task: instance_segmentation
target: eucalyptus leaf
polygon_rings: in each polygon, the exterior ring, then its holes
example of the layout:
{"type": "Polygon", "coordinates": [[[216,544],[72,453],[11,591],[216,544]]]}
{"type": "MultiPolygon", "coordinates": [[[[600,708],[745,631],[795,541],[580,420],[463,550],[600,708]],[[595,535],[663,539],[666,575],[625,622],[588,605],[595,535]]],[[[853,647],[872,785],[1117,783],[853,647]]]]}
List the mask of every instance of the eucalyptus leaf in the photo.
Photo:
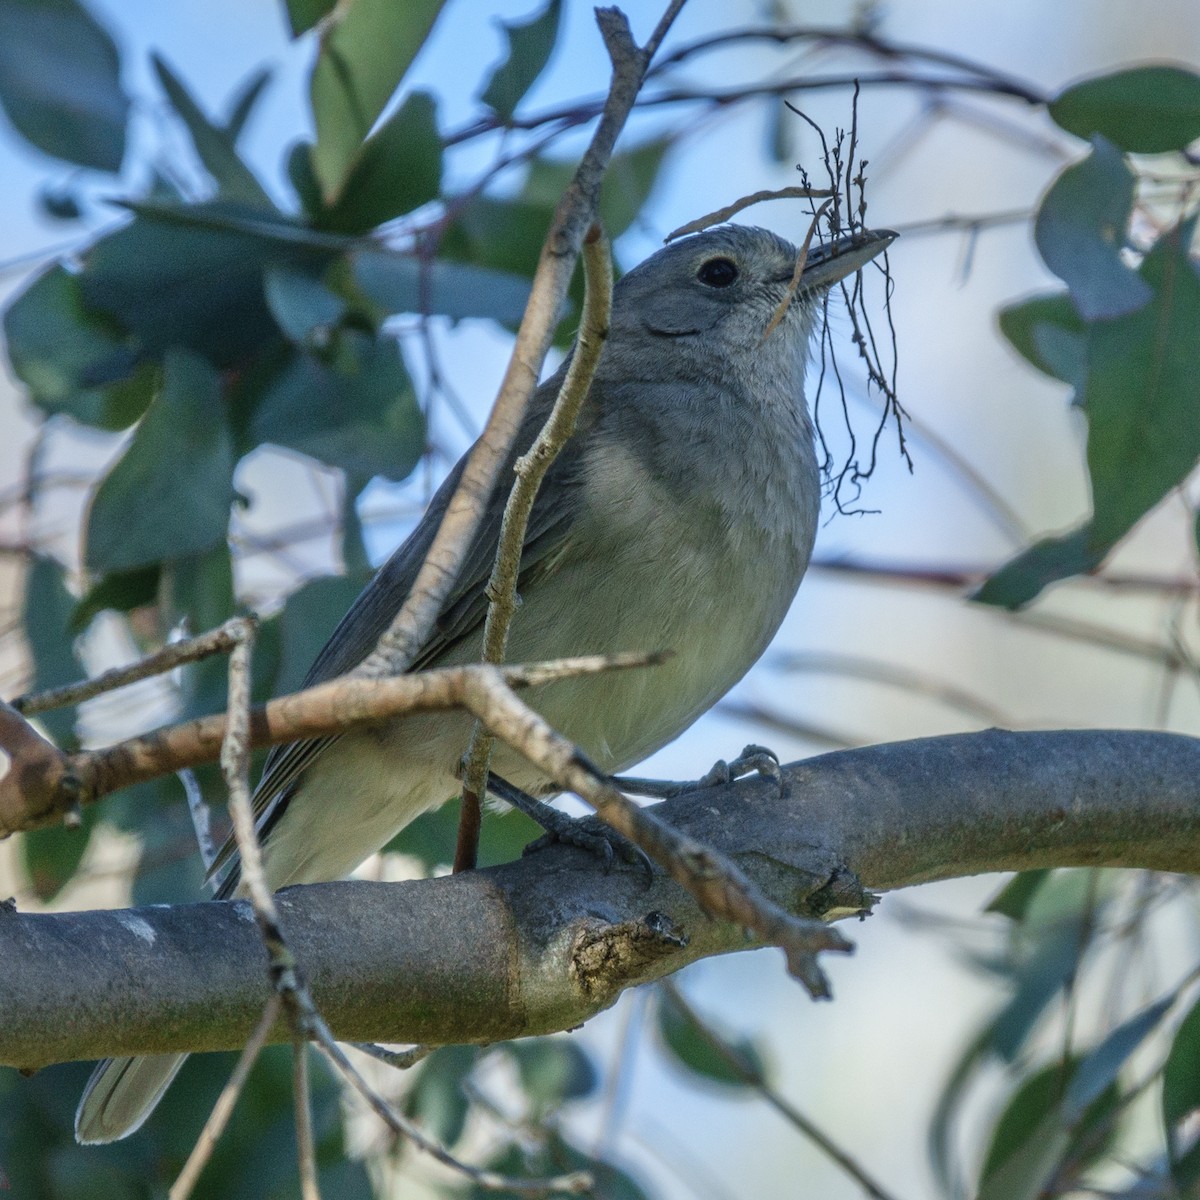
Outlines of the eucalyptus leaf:
{"type": "Polygon", "coordinates": [[[1113,318],[1137,311],[1149,302],[1153,291],[1122,258],[1134,196],[1134,178],[1120,151],[1102,137],[1096,137],[1089,157],[1063,170],[1040,203],[1034,227],[1035,242],[1048,267],[1068,284],[1072,301],[1085,321],[1113,318]]]}
{"type": "Polygon", "coordinates": [[[1184,150],[1200,136],[1200,74],[1191,69],[1169,65],[1146,65],[1100,75],[1072,84],[1047,104],[1047,112],[1061,128],[1088,140],[1099,134],[1124,150],[1137,153],[1158,153],[1184,150]]]}
{"type": "Polygon", "coordinates": [[[78,165],[110,172],[119,171],[124,156],[129,103],[120,81],[120,60],[113,38],[77,0],[0,0],[0,105],[18,133],[42,152],[78,165]]]}
{"type": "Polygon", "coordinates": [[[509,271],[448,260],[421,261],[413,256],[387,250],[365,249],[351,255],[353,279],[367,299],[384,314],[428,312],[453,319],[488,318],[514,325],[522,317],[530,290],[528,280],[509,271]]]}
{"type": "Polygon", "coordinates": [[[549,0],[545,7],[525,22],[501,23],[508,44],[506,58],[494,71],[480,98],[503,120],[509,120],[520,102],[546,66],[556,43],[561,23],[561,0],[549,0]]]}
{"type": "Polygon", "coordinates": [[[92,500],[88,514],[85,560],[89,569],[99,571],[127,571],[165,560],[202,552],[224,543],[229,519],[234,464],[230,431],[224,414],[220,381],[214,369],[196,356],[175,349],[166,356],[162,391],[144,416],[128,448],[101,483],[92,500]]]}
{"type": "Polygon", "coordinates": [[[340,199],[360,149],[428,35],[445,0],[344,0],[321,32],[320,45],[311,80],[310,93],[317,134],[312,156],[313,170],[327,205],[334,205],[340,199]]]}

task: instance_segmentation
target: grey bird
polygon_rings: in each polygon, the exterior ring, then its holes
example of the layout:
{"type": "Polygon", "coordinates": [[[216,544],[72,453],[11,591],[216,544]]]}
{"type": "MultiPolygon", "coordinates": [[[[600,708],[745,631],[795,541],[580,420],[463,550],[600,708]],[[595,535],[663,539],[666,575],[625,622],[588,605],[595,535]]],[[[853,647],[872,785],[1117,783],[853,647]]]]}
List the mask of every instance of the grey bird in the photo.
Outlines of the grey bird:
{"type": "MultiPolygon", "coordinates": [[[[512,624],[508,658],[516,663],[574,655],[671,649],[674,655],[656,668],[560,681],[524,693],[526,700],[605,772],[621,772],[672,740],[728,691],[759,658],[782,622],[809,562],[819,516],[820,478],[803,386],[806,362],[828,288],[881,253],[896,235],[884,230],[814,247],[781,322],[763,337],[788,292],[800,251],[763,228],[723,226],[672,243],[623,276],[614,289],[610,334],[575,434],[548,472],[529,522],[518,585],[522,601],[512,624]]],[[[422,813],[458,795],[457,767],[469,739],[471,719],[463,713],[426,714],[331,738],[279,747],[270,755],[254,797],[270,887],[342,878],[422,813]]],[[[334,632],[307,676],[308,686],[344,674],[367,657],[405,599],[462,472],[461,461],[438,490],[420,524],[373,578],[334,632]]],[[[87,1086],[76,1116],[76,1137],[83,1143],[110,1143],[139,1128],[187,1056],[170,1054],[102,1061],[87,1086]]],[[[453,593],[414,667],[444,666],[479,661],[489,575],[512,472],[503,470],[453,593]]],[[[553,784],[513,750],[498,744],[492,760],[493,773],[535,797],[553,793],[553,784]]],[[[565,375],[565,363],[535,392],[508,466],[528,447],[545,421],[565,375]]],[[[238,896],[235,855],[225,854],[232,868],[217,895],[238,896]]]]}

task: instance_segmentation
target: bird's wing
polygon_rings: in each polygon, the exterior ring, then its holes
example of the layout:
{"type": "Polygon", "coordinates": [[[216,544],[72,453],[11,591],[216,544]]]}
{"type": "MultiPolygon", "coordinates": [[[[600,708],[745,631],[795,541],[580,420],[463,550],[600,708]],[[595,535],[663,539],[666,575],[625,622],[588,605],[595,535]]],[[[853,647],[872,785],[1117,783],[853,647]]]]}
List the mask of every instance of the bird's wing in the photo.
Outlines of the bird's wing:
{"type": "MultiPolygon", "coordinates": [[[[341,621],[305,676],[304,688],[347,674],[369,655],[407,597],[435,535],[450,498],[463,473],[465,456],[442,483],[417,527],[372,578],[341,621]]],[[[513,450],[503,467],[457,581],[434,628],[413,663],[413,670],[428,667],[481,626],[488,608],[484,589],[491,571],[504,509],[511,486],[515,459],[528,448],[550,412],[565,370],[566,363],[535,392],[513,450]]],[[[577,508],[570,500],[581,479],[578,438],[571,440],[551,468],[555,485],[554,503],[544,503],[545,489],[531,511],[522,555],[519,586],[525,586],[557,556],[567,542],[577,508]]],[[[282,815],[301,775],[334,740],[335,736],[284,744],[271,750],[252,801],[261,837],[266,835],[282,815]]],[[[210,878],[229,865],[236,848],[231,836],[222,847],[210,869],[210,878]]],[[[236,872],[229,873],[217,895],[228,896],[236,884],[236,872]]]]}

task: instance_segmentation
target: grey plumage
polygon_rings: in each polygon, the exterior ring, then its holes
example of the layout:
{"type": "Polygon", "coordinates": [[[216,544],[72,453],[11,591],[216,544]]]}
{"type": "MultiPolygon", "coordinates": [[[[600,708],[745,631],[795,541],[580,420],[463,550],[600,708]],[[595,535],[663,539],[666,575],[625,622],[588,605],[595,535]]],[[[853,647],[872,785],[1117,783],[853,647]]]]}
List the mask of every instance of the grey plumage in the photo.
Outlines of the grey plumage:
{"type": "MultiPolygon", "coordinates": [[[[525,693],[525,698],[607,772],[623,771],[672,739],[736,683],[761,654],[785,616],[811,555],[819,508],[819,476],[803,389],[805,361],[824,289],[883,250],[893,235],[875,234],[811,253],[800,288],[778,329],[763,337],[793,275],[798,249],[763,229],[723,227],[676,242],[628,273],[615,287],[611,333],[575,435],[552,466],[532,513],[518,587],[523,600],[512,623],[510,661],[632,650],[672,649],[674,655],[660,668],[559,682],[525,693]]],[[[471,720],[463,714],[428,714],[331,739],[282,747],[271,754],[254,798],[271,887],[343,877],[420,813],[457,795],[455,769],[468,741],[471,720]]],[[[305,683],[322,682],[352,669],[371,651],[406,596],[461,471],[460,463],[437,492],[423,521],[365,588],[314,664],[305,683]]],[[[84,1142],[114,1141],[141,1125],[184,1059],[181,1055],[100,1063],[80,1104],[75,1131],[84,1142]]],[[[456,586],[416,667],[478,661],[486,603],[484,593],[512,471],[504,469],[456,586]]],[[[492,769],[535,796],[550,793],[552,784],[512,750],[498,746],[492,769]]],[[[510,462],[527,448],[551,410],[566,364],[535,393],[510,462]]],[[[236,855],[226,853],[232,870],[219,894],[236,894],[236,855]]]]}

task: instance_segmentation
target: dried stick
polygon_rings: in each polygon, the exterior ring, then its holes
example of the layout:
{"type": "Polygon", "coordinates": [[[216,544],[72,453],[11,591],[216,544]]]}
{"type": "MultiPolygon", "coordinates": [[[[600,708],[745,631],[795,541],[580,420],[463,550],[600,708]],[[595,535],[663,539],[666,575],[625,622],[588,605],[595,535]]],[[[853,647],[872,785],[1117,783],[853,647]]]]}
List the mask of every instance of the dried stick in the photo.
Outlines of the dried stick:
{"type": "Polygon", "coordinates": [[[273,993],[268,1000],[259,1023],[243,1049],[233,1073],[221,1093],[185,1164],[168,1193],[168,1200],[187,1200],[207,1163],[215,1146],[226,1126],[251,1070],[279,1016],[281,1004],[279,996],[273,993]]]}
{"type": "MultiPolygon", "coordinates": [[[[504,510],[493,569],[487,589],[489,601],[484,630],[483,661],[498,664],[504,661],[510,627],[517,605],[517,584],[529,517],[546,473],[576,428],[578,414],[589,392],[609,333],[613,285],[611,247],[600,226],[593,224],[583,242],[585,292],[580,330],[568,371],[551,412],[531,448],[515,464],[516,479],[504,510]]],[[[474,867],[477,852],[480,802],[486,791],[488,768],[494,740],[477,721],[465,758],[463,809],[455,858],[455,871],[474,867]]]]}
{"type": "Polygon", "coordinates": [[[582,241],[594,218],[600,185],[618,135],[631,112],[652,57],[685,1],[672,0],[649,40],[641,49],[634,43],[625,14],[614,8],[597,8],[596,18],[612,64],[612,82],[596,132],[558,206],[540,256],[526,310],[518,330],[512,357],[485,429],[470,454],[461,479],[406,602],[373,651],[354,673],[366,677],[393,675],[408,669],[429,633],[459,573],[499,475],[500,466],[509,453],[551,342],[582,241]]]}
{"type": "MultiPolygon", "coordinates": [[[[11,769],[0,778],[0,837],[62,821],[77,825],[82,804],[91,803],[120,788],[217,759],[226,730],[226,714],[215,714],[166,727],[98,750],[67,755],[47,741],[11,706],[0,703],[0,748],[11,760],[11,769]]],[[[250,749],[319,736],[404,713],[461,707],[467,675],[480,671],[497,671],[515,687],[532,686],[582,674],[651,665],[661,661],[662,655],[625,654],[611,657],[589,656],[526,666],[496,667],[472,665],[377,680],[338,679],[250,709],[250,749]]]]}
{"type": "Polygon", "coordinates": [[[172,643],[133,664],[108,670],[93,678],[38,693],[20,696],[12,701],[12,707],[26,716],[81,703],[101,694],[212,656],[230,651],[244,635],[247,625],[256,622],[254,617],[235,617],[213,630],[192,638],[172,643]]]}
{"type": "Polygon", "coordinates": [[[820,189],[798,186],[790,186],[781,189],[756,191],[722,208],[709,213],[673,230],[664,239],[664,243],[669,243],[680,237],[706,229],[713,225],[723,223],[739,212],[758,203],[776,199],[791,198],[812,199],[832,196],[832,189],[820,189]]]}
{"type": "Polygon", "coordinates": [[[321,1200],[317,1171],[312,1121],[307,1042],[298,1036],[293,1039],[293,1085],[297,1142],[297,1152],[302,1200],[321,1200]]]}
{"type": "Polygon", "coordinates": [[[806,264],[812,241],[822,217],[832,202],[832,198],[824,201],[818,208],[813,216],[796,260],[792,276],[783,297],[777,306],[760,339],[760,345],[773,333],[785,316],[799,287],[806,264]]]}

